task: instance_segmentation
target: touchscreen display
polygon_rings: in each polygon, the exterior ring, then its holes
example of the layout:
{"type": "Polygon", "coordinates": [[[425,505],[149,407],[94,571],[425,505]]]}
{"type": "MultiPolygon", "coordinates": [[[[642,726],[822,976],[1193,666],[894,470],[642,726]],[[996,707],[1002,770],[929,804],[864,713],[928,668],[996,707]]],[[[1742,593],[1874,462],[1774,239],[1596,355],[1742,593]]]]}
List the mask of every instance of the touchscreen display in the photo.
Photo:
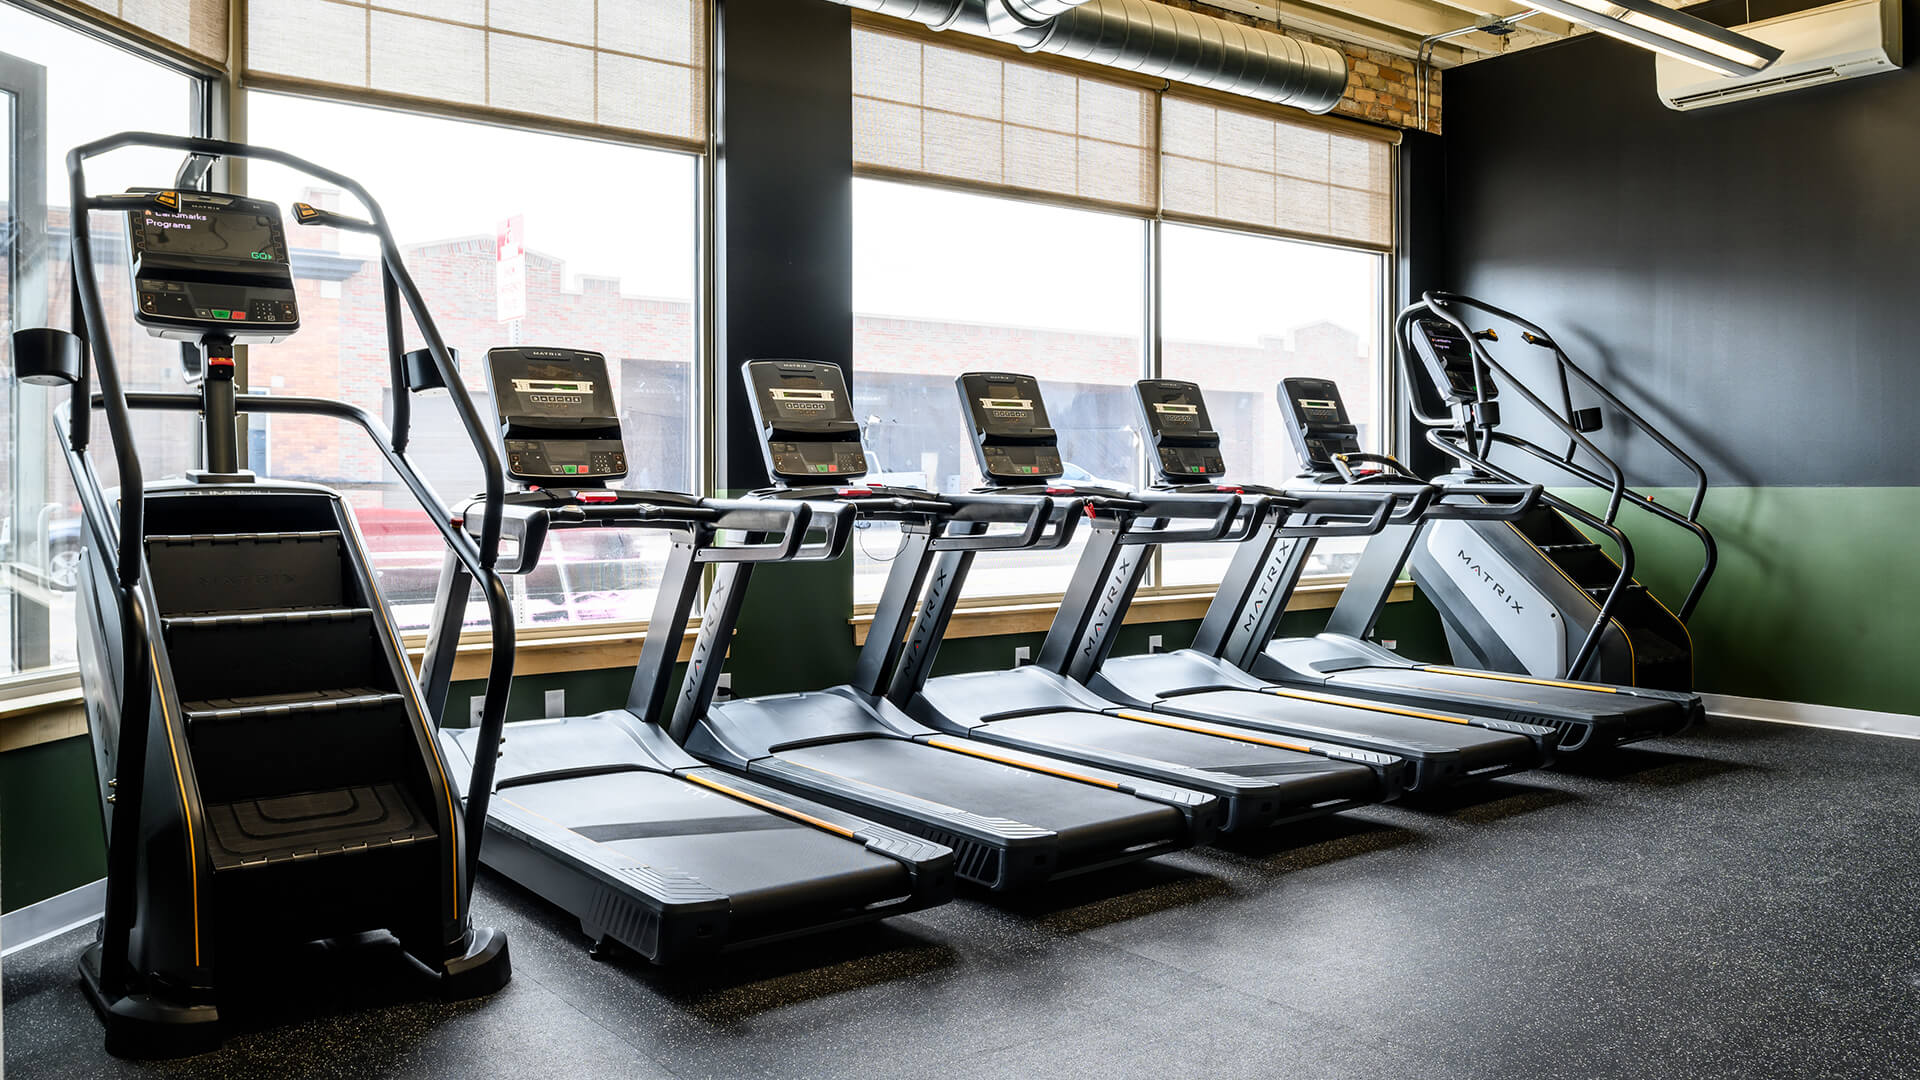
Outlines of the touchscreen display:
{"type": "Polygon", "coordinates": [[[273,222],[268,216],[250,212],[186,209],[171,212],[149,209],[144,211],[139,229],[139,242],[142,249],[151,253],[265,262],[278,261],[273,222]]]}

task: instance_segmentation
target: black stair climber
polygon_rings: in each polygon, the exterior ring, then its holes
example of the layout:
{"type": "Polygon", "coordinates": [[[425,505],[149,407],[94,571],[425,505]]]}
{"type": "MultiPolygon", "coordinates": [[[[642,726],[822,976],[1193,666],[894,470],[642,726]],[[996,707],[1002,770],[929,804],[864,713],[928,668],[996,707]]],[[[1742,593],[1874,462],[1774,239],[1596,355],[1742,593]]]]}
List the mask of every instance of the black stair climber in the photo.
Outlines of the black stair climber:
{"type": "MultiPolygon", "coordinates": [[[[254,904],[290,905],[308,917],[277,920],[310,936],[388,930],[402,937],[433,933],[435,925],[397,925],[391,897],[431,888],[450,860],[431,809],[415,718],[380,614],[329,499],[238,498],[264,504],[247,518],[292,526],[286,531],[237,531],[147,535],[148,565],[202,803],[216,910],[238,914],[254,904]]],[[[169,517],[156,499],[152,517],[169,517]]]]}
{"type": "MultiPolygon", "coordinates": [[[[1691,691],[1692,663],[1688,637],[1683,624],[1638,581],[1629,581],[1622,587],[1611,617],[1626,634],[1634,662],[1634,685],[1641,688],[1691,691]]],[[[1620,576],[1619,564],[1559,512],[1541,506],[1514,523],[1514,527],[1597,605],[1604,604],[1620,576]]]]}

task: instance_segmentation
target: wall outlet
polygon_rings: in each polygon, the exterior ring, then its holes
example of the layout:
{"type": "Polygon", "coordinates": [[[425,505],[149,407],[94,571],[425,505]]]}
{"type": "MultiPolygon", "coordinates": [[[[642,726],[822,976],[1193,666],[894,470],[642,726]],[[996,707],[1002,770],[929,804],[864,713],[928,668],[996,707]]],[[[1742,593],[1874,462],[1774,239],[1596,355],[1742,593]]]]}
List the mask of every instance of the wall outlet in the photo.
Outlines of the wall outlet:
{"type": "Polygon", "coordinates": [[[476,694],[470,698],[469,708],[470,716],[470,726],[478,726],[481,722],[485,701],[485,694],[476,694]]]}
{"type": "Polygon", "coordinates": [[[720,701],[730,700],[733,696],[733,687],[731,673],[727,672],[719,675],[716,687],[715,700],[720,701]]]}
{"type": "Polygon", "coordinates": [[[1032,661],[1032,657],[1031,648],[1027,646],[1017,646],[1014,650],[1014,667],[1029,665],[1032,661]]]}
{"type": "Polygon", "coordinates": [[[1384,648],[1390,651],[1397,650],[1397,639],[1380,639],[1379,644],[1384,648]]]}
{"type": "Polygon", "coordinates": [[[566,716],[566,692],[563,688],[544,691],[544,714],[546,718],[558,718],[566,716]]]}
{"type": "Polygon", "coordinates": [[[1164,651],[1164,643],[1162,634],[1149,635],[1148,642],[1148,654],[1157,654],[1164,651]]]}

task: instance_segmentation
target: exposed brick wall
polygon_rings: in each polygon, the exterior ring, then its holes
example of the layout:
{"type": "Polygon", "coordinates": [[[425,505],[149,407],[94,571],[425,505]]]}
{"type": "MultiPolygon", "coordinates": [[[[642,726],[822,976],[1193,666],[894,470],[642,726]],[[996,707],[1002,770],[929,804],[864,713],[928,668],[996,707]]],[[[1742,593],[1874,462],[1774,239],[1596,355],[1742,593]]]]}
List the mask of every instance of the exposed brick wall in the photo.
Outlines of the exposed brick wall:
{"type": "MultiPolygon", "coordinates": [[[[1411,58],[1278,25],[1277,21],[1222,9],[1198,0],[1160,0],[1170,6],[1196,11],[1229,21],[1271,30],[1284,29],[1286,35],[1338,49],[1348,58],[1349,80],[1345,96],[1332,112],[1339,115],[1410,129],[1418,129],[1418,80],[1415,63],[1411,58]]],[[[1441,130],[1441,76],[1437,70],[1431,74],[1428,121],[1425,130],[1438,134],[1441,130]]]]}

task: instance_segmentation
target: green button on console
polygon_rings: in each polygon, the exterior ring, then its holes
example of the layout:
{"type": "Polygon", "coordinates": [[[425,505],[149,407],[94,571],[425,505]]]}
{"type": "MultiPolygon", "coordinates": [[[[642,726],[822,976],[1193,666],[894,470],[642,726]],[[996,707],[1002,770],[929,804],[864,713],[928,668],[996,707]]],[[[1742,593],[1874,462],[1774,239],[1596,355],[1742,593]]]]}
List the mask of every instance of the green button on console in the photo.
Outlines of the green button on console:
{"type": "Polygon", "coordinates": [[[217,319],[228,319],[232,316],[229,309],[212,309],[212,316],[217,319]]]}

